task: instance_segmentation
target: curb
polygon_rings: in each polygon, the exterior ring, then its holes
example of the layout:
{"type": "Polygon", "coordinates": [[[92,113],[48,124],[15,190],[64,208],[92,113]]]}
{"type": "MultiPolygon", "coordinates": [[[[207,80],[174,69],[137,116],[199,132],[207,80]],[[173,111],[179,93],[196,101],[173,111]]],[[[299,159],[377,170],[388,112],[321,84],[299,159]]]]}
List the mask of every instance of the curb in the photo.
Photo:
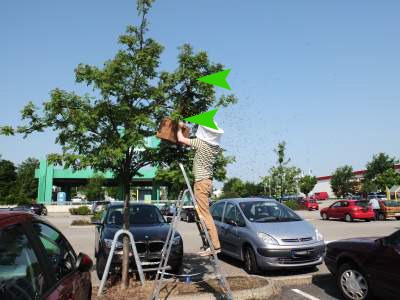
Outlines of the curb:
{"type": "MultiPolygon", "coordinates": [[[[280,292],[280,287],[278,288],[269,280],[262,278],[269,283],[266,286],[254,289],[232,291],[232,295],[234,300],[252,299],[265,299],[275,295],[280,292]]],[[[160,299],[165,300],[187,300],[189,296],[190,296],[190,299],[201,300],[213,300],[220,299],[220,297],[215,295],[211,293],[204,293],[196,295],[182,295],[164,297],[160,297],[160,299]]]]}

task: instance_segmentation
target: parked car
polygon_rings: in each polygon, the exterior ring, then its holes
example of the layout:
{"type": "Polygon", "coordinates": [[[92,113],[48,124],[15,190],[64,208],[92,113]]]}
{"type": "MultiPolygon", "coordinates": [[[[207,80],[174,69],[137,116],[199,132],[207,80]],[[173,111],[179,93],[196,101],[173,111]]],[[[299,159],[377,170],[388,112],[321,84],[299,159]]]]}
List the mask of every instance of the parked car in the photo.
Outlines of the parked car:
{"type": "Polygon", "coordinates": [[[321,209],[320,214],[323,220],[327,220],[331,218],[336,219],[341,219],[347,222],[351,222],[355,219],[362,219],[366,221],[374,220],[375,218],[374,212],[371,207],[368,203],[368,201],[363,201],[355,200],[349,199],[351,200],[342,200],[334,202],[331,206],[321,209]]]}
{"type": "Polygon", "coordinates": [[[379,211],[378,219],[382,221],[387,219],[388,218],[395,218],[400,221],[400,201],[382,200],[380,202],[379,200],[380,208],[380,213],[379,211]]]}
{"type": "MultiPolygon", "coordinates": [[[[129,211],[130,231],[134,237],[136,246],[143,268],[144,269],[154,270],[158,267],[162,251],[170,226],[165,220],[156,206],[142,203],[130,204],[129,211]]],[[[113,202],[108,205],[102,220],[92,222],[96,225],[95,236],[95,246],[96,268],[97,274],[100,280],[102,278],[114,236],[117,231],[122,228],[123,220],[123,203],[113,202]]],[[[176,232],[172,249],[168,262],[171,272],[178,273],[182,265],[183,253],[183,242],[180,234],[176,232]]],[[[122,260],[122,234],[118,241],[111,265],[110,272],[115,273],[120,271],[122,260]]],[[[132,269],[136,269],[134,258],[131,255],[130,266],[132,269]]]]}
{"type": "Polygon", "coordinates": [[[184,206],[182,207],[181,216],[181,220],[183,220],[189,223],[190,222],[194,222],[196,219],[196,212],[194,206],[190,206],[190,205],[188,206],[184,206]]]}
{"type": "Polygon", "coordinates": [[[318,210],[319,208],[318,202],[314,199],[307,197],[309,198],[301,198],[298,202],[301,208],[304,209],[311,211],[312,210],[318,210]]]}
{"type": "Polygon", "coordinates": [[[325,262],[329,270],[336,278],[337,285],[344,298],[350,300],[372,299],[374,295],[379,297],[379,299],[398,299],[400,292],[400,274],[399,270],[400,262],[400,230],[387,237],[356,238],[332,242],[327,245],[327,250],[325,262]]]}
{"type": "Polygon", "coordinates": [[[1,210],[0,217],[0,299],[45,299],[49,300],[64,299],[91,299],[91,293],[92,289],[90,273],[92,262],[88,255],[81,253],[77,255],[66,238],[51,224],[33,214],[20,211],[9,211],[1,210]]]}
{"type": "Polygon", "coordinates": [[[329,196],[327,192],[317,192],[313,194],[314,198],[314,199],[322,201],[320,200],[326,200],[330,197],[329,196]]]}
{"type": "Polygon", "coordinates": [[[175,208],[174,204],[169,203],[165,203],[161,209],[160,210],[161,214],[164,216],[172,216],[174,214],[174,210],[175,208]]]}
{"type": "Polygon", "coordinates": [[[74,197],[72,198],[71,199],[71,203],[75,204],[79,204],[87,202],[82,198],[80,197],[74,197]]]}
{"type": "Polygon", "coordinates": [[[387,196],[386,193],[369,193],[367,196],[367,200],[369,200],[373,198],[375,198],[379,200],[387,200],[387,196]]]}
{"type": "Polygon", "coordinates": [[[47,215],[47,209],[44,204],[24,204],[10,209],[13,211],[25,211],[30,212],[37,215],[47,215]]]}
{"type": "Polygon", "coordinates": [[[222,253],[240,260],[244,262],[244,269],[249,273],[257,273],[262,270],[272,269],[295,268],[312,267],[322,263],[325,249],[323,237],[310,223],[304,220],[289,208],[273,199],[253,198],[242,198],[240,199],[228,199],[220,200],[211,207],[211,212],[217,228],[221,246],[222,253]]]}

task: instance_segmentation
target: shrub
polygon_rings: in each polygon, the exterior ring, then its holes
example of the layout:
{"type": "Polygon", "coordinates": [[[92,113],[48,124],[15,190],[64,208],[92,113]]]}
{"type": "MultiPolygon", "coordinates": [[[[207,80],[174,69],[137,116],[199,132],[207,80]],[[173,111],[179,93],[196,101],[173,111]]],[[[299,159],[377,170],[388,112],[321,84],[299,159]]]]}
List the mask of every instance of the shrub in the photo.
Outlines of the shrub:
{"type": "Polygon", "coordinates": [[[98,211],[96,212],[95,212],[91,218],[91,221],[97,221],[101,220],[103,211],[98,211]]]}
{"type": "Polygon", "coordinates": [[[91,213],[90,209],[86,206],[80,206],[77,208],[70,208],[69,211],[71,214],[72,215],[89,215],[91,213]]]}
{"type": "Polygon", "coordinates": [[[73,226],[91,225],[93,224],[89,221],[84,219],[81,219],[77,220],[73,220],[71,224],[73,226]]]}
{"type": "Polygon", "coordinates": [[[293,210],[300,210],[301,208],[297,201],[293,200],[287,200],[289,201],[285,201],[284,204],[288,207],[293,210]]]}

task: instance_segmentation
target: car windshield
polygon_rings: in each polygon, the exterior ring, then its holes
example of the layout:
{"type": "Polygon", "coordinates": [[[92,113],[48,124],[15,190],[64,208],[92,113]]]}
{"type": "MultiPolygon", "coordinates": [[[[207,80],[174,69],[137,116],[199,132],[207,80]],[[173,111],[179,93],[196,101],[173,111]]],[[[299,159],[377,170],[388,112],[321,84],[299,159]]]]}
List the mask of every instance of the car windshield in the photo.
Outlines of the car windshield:
{"type": "Polygon", "coordinates": [[[400,207],[400,201],[383,201],[384,205],[388,207],[400,207]]]}
{"type": "Polygon", "coordinates": [[[357,206],[362,207],[366,207],[370,204],[369,203],[368,201],[356,201],[355,204],[357,206]]]}
{"type": "Polygon", "coordinates": [[[250,222],[260,222],[258,223],[267,222],[280,222],[301,221],[302,219],[296,214],[287,208],[286,206],[279,203],[268,201],[248,201],[246,202],[241,202],[239,205],[241,209],[246,217],[250,222]]]}
{"type": "MultiPolygon", "coordinates": [[[[129,209],[129,220],[130,224],[155,224],[164,223],[165,221],[159,211],[155,206],[147,205],[132,205],[129,209]]],[[[107,219],[107,224],[122,225],[123,221],[123,206],[118,206],[116,207],[110,207],[107,219]]]]}

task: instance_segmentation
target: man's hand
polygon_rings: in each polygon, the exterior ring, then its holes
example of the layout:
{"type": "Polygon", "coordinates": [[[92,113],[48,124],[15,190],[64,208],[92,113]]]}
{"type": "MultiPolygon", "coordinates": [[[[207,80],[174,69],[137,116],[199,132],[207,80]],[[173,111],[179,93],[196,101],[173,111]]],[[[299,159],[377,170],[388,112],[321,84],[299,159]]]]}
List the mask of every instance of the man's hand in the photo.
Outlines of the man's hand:
{"type": "Polygon", "coordinates": [[[179,143],[181,143],[188,146],[191,146],[190,141],[190,139],[183,136],[182,129],[185,125],[184,123],[180,121],[178,125],[177,138],[179,143]]]}

